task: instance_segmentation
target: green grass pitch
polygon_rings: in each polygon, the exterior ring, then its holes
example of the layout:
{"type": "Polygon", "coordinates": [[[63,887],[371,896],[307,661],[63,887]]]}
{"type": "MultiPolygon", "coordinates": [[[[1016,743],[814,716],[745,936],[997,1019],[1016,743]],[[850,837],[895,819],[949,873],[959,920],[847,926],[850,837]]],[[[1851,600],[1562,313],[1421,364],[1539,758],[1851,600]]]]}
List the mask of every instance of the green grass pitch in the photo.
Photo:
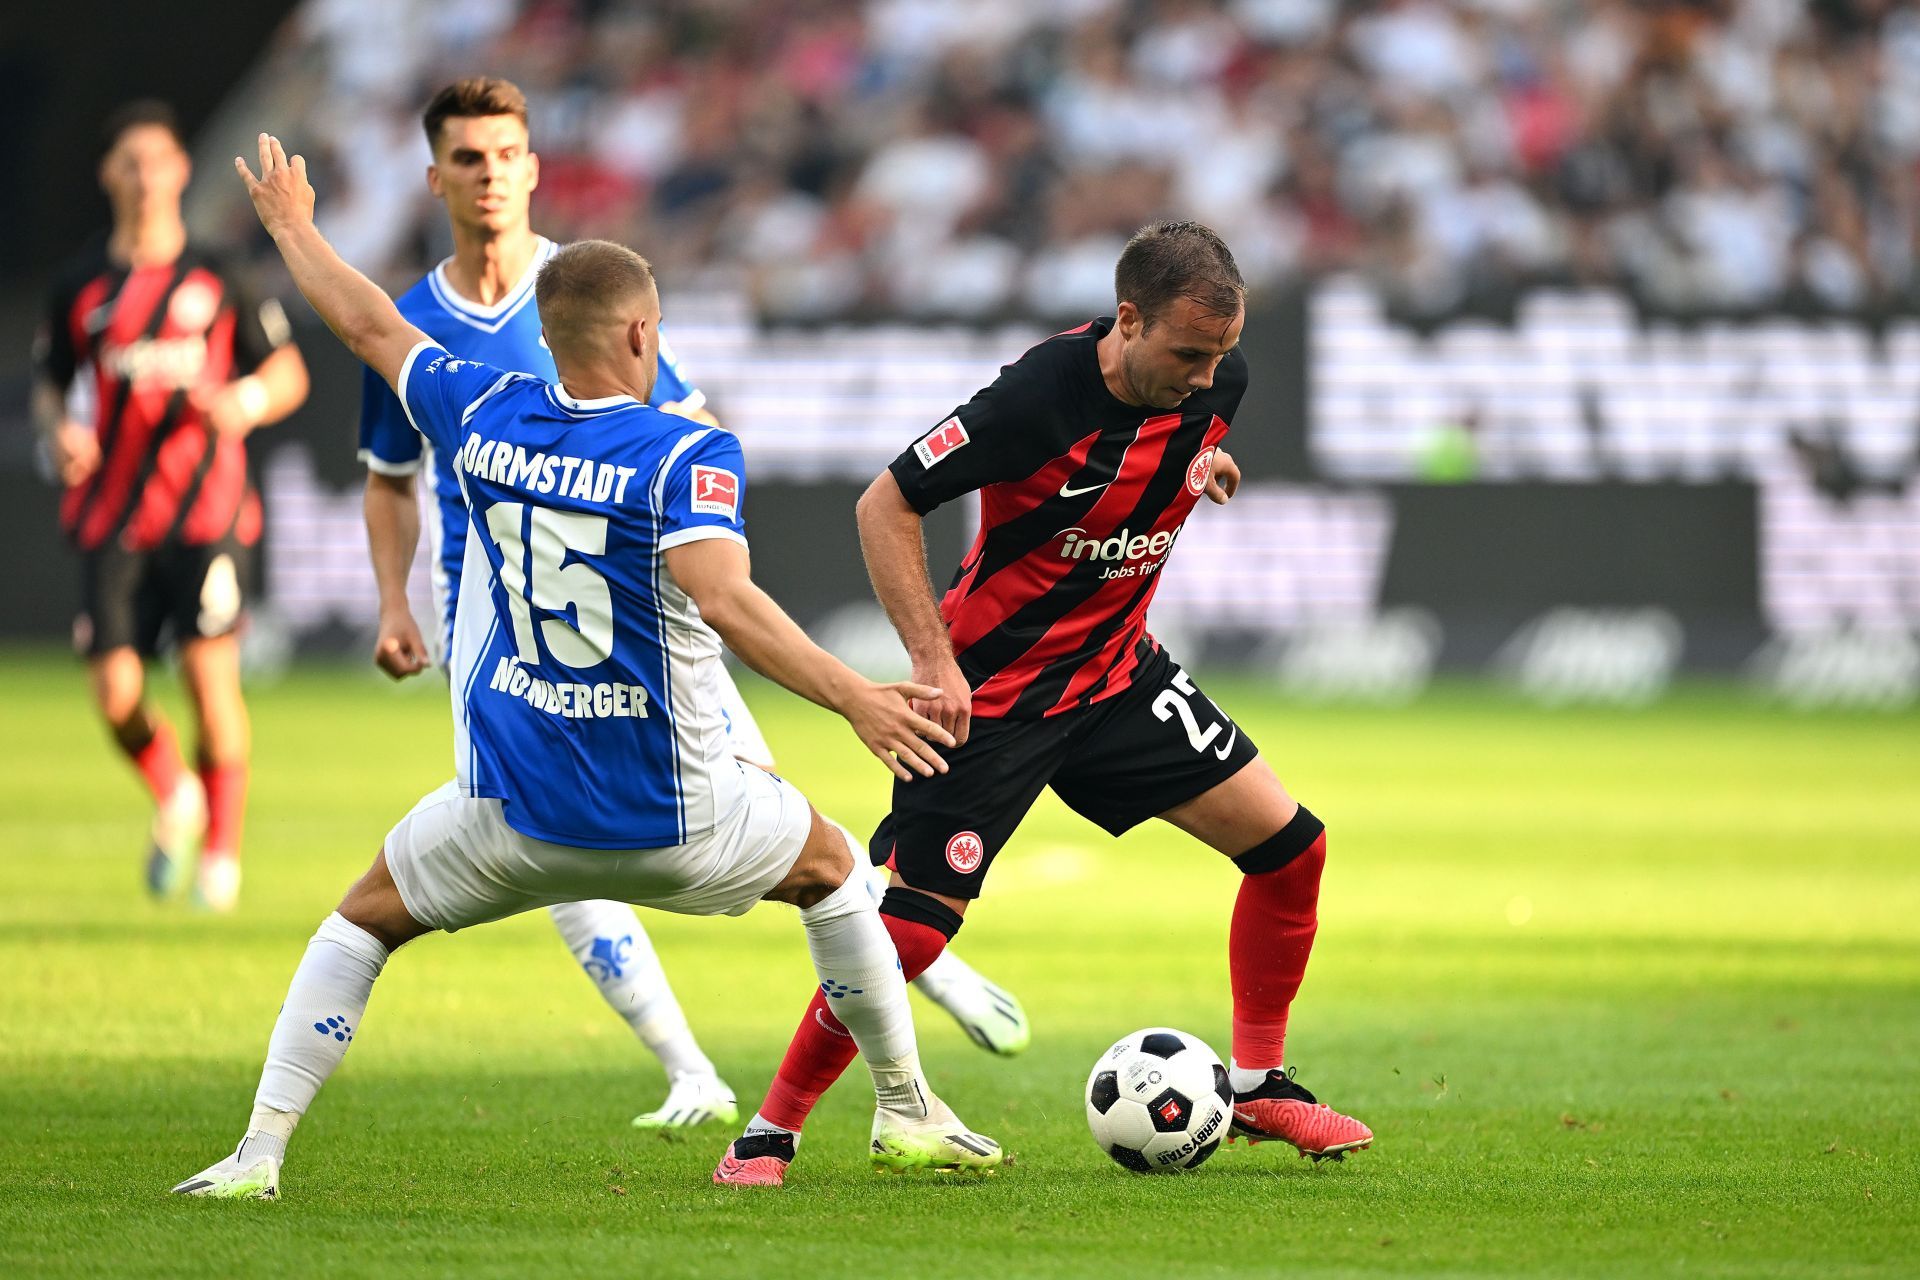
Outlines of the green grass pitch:
{"type": "MultiPolygon", "coordinates": [[[[1771,712],[1729,691],[1691,690],[1649,713],[1533,710],[1481,689],[1446,689],[1403,711],[1288,706],[1244,681],[1211,686],[1332,831],[1319,940],[1289,1045],[1303,1082],[1376,1128],[1374,1150],[1316,1167],[1281,1148],[1228,1148],[1194,1175],[1150,1178],[1122,1173],[1087,1138],[1080,1089],[1095,1055],[1125,1031],[1166,1022],[1227,1048],[1224,938],[1235,878],[1230,865],[1158,826],[1114,843],[1046,799],[1004,857],[958,944],[965,957],[1024,997],[1037,1032],[1025,1058],[990,1059],[916,996],[924,1057],[941,1092],[1017,1157],[997,1178],[959,1183],[875,1176],[862,1159],[871,1094],[858,1074],[827,1096],[784,1191],[755,1194],[709,1185],[725,1134],[641,1137],[626,1122],[663,1092],[658,1067],[603,1008],[541,915],[413,945],[389,964],[352,1051],[296,1137],[279,1204],[180,1202],[164,1191],[230,1147],[244,1119],[270,1024],[305,939],[405,808],[448,773],[448,714],[434,684],[398,692],[359,670],[309,670],[253,692],[257,754],[242,912],[212,920],[143,899],[138,864],[145,802],[88,711],[80,670],[62,658],[0,654],[0,1275],[532,1275],[1893,1275],[1920,1268],[1920,716],[1771,712]]],[[[739,921],[647,917],[694,1027],[749,1107],[760,1097],[810,987],[801,930],[787,909],[770,905],[739,921]]],[[[879,817],[887,780],[836,720],[759,685],[748,690],[790,775],[819,806],[859,829],[879,817]]]]}

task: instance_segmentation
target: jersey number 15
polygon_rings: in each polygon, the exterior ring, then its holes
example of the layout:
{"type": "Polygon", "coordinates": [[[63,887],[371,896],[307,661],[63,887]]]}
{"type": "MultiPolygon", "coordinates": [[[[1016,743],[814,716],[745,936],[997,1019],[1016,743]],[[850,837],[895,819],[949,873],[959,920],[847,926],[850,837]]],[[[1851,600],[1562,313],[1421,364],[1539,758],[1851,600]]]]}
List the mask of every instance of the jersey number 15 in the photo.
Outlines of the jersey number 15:
{"type": "Polygon", "coordinates": [[[496,503],[487,509],[486,524],[503,555],[500,581],[506,592],[519,659],[528,665],[541,662],[532,613],[535,607],[552,615],[539,624],[539,636],[556,662],[571,668],[584,670],[610,658],[614,641],[611,591],[603,575],[586,563],[566,561],[569,552],[582,556],[605,555],[608,519],[604,516],[561,511],[520,503],[496,503]],[[523,539],[523,513],[529,514],[530,533],[523,539]]]}

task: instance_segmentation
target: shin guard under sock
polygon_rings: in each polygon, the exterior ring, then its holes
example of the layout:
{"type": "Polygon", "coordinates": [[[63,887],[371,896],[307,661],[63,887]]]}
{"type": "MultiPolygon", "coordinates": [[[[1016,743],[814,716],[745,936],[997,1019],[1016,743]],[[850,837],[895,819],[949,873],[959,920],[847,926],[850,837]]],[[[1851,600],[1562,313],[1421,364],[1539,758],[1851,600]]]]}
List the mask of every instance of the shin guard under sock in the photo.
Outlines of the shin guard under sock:
{"type": "Polygon", "coordinates": [[[1234,860],[1246,871],[1232,914],[1229,944],[1230,977],[1233,1001],[1232,1057],[1237,1068],[1260,1071],[1282,1066],[1289,1009],[1301,985],[1317,929],[1317,900],[1326,851],[1324,826],[1302,807],[1292,822],[1270,840],[1234,860]]]}

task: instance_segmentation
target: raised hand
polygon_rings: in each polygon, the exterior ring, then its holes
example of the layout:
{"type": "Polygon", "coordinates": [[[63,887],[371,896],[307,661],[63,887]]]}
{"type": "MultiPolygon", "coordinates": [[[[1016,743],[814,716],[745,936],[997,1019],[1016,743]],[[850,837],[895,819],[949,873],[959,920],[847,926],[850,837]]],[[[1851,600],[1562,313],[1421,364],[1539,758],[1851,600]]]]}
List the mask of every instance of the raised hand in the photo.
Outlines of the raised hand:
{"type": "Polygon", "coordinates": [[[263,132],[258,138],[260,175],[257,180],[243,158],[235,157],[234,166],[245,184],[264,228],[276,238],[288,227],[312,224],[316,193],[308,182],[304,157],[297,155],[289,160],[279,140],[263,132]]]}

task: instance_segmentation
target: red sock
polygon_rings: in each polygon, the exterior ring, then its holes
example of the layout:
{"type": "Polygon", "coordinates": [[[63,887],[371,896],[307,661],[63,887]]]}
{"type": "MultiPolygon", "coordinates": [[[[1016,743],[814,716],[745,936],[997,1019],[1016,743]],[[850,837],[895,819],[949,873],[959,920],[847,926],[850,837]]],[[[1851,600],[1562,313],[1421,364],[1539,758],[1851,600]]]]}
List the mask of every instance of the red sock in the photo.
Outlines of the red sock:
{"type": "Polygon", "coordinates": [[[141,774],[156,804],[162,804],[170,798],[186,770],[173,732],[165,721],[154,720],[152,733],[145,745],[136,750],[123,748],[141,774]]]}
{"type": "Polygon", "coordinates": [[[219,766],[202,764],[200,776],[206,792],[208,808],[208,823],[204,845],[205,857],[238,857],[249,772],[245,764],[219,766]]]}
{"type": "Polygon", "coordinates": [[[1301,985],[1317,928],[1317,897],[1327,849],[1324,830],[1305,851],[1277,870],[1244,877],[1232,915],[1229,945],[1230,980],[1233,998],[1232,1055],[1237,1066],[1257,1069],[1281,1066],[1290,1005],[1301,985]]]}
{"type": "MultiPolygon", "coordinates": [[[[798,1133],[821,1096],[836,1081],[859,1053],[853,1038],[828,1008],[825,997],[816,989],[760,1110],[761,1118],[798,1133]]],[[[882,918],[899,955],[904,976],[910,982],[922,974],[942,952],[949,939],[934,927],[883,913],[882,918]]]]}

